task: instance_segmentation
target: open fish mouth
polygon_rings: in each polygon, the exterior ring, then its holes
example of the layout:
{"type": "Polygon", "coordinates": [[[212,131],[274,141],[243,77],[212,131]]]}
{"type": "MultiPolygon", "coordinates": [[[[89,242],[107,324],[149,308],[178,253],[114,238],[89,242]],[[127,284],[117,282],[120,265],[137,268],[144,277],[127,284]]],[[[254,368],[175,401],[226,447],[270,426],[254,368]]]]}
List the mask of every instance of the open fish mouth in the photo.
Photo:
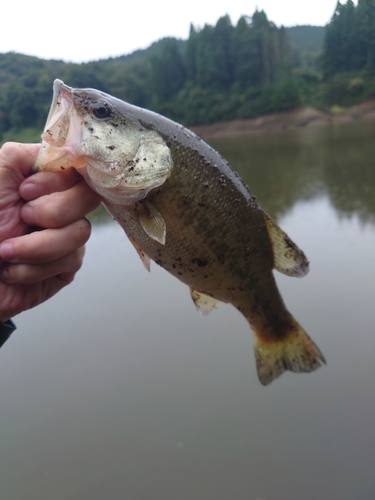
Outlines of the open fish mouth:
{"type": "Polygon", "coordinates": [[[45,170],[54,171],[64,170],[66,168],[74,167],[78,169],[85,167],[87,163],[83,157],[77,156],[77,147],[84,139],[84,133],[85,129],[81,119],[74,106],[73,99],[73,89],[67,86],[60,80],[55,80],[53,87],[53,99],[42,137],[42,143],[39,155],[34,166],[34,171],[41,171],[45,170]]]}

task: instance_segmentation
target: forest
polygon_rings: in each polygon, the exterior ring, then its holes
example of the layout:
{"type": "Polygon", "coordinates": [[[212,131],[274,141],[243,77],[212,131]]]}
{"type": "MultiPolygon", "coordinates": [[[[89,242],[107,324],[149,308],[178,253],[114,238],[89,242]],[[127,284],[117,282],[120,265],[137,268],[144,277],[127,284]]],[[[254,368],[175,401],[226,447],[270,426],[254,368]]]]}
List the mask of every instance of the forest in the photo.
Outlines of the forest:
{"type": "Polygon", "coordinates": [[[70,86],[96,88],[139,106],[152,109],[186,125],[205,124],[239,118],[250,118],[264,114],[292,109],[304,104],[328,110],[335,106],[347,106],[375,97],[375,0],[358,0],[357,6],[350,0],[345,3],[338,2],[330,22],[326,27],[310,26],[278,27],[268,19],[265,12],[256,10],[252,16],[242,16],[234,27],[228,15],[221,17],[214,26],[206,25],[201,29],[191,26],[188,40],[165,38],[154,43],[149,48],[119,57],[79,64],[53,60],[46,60],[15,53],[0,53],[0,140],[35,140],[43,127],[51,101],[53,80],[58,77],[70,86]]]}

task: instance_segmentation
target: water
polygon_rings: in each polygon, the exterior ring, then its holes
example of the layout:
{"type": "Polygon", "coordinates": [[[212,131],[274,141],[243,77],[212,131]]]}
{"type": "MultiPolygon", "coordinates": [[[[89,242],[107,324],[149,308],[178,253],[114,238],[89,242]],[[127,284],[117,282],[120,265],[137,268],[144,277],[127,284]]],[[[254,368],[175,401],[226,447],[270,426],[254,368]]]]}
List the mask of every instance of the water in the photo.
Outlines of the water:
{"type": "Polygon", "coordinates": [[[375,499],[375,362],[375,163],[374,122],[216,141],[214,145],[231,161],[258,198],[259,202],[303,249],[311,261],[311,273],[301,280],[276,275],[287,306],[318,344],[329,364],[312,374],[285,374],[266,389],[258,383],[253,356],[252,337],[245,319],[232,307],[226,304],[203,319],[195,310],[186,287],[154,264],[149,275],[119,226],[107,219],[94,225],[85,264],[74,283],[46,304],[17,318],[18,330],[0,352],[0,466],[1,498],[13,500],[340,500],[375,499]]]}

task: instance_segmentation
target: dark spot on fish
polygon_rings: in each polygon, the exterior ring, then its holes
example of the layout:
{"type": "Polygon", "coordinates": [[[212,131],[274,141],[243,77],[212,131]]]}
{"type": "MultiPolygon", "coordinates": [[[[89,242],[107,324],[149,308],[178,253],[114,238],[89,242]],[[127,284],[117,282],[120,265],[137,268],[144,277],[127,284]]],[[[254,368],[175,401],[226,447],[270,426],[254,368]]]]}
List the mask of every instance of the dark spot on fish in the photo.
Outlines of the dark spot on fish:
{"type": "Polygon", "coordinates": [[[182,275],[184,273],[178,272],[178,275],[182,275]]]}
{"type": "Polygon", "coordinates": [[[65,167],[61,166],[60,167],[61,170],[65,170],[65,167]]]}
{"type": "Polygon", "coordinates": [[[90,127],[88,129],[92,134],[94,132],[94,128],[90,127]]]}
{"type": "Polygon", "coordinates": [[[113,145],[109,146],[108,146],[105,148],[112,150],[112,152],[115,148],[115,146],[113,145]]]}
{"type": "Polygon", "coordinates": [[[191,260],[191,262],[198,265],[198,267],[204,267],[208,264],[208,260],[203,258],[195,258],[191,260]]]}
{"type": "Polygon", "coordinates": [[[207,183],[205,183],[204,186],[205,188],[209,188],[209,184],[207,183]]]}
{"type": "Polygon", "coordinates": [[[225,256],[223,254],[219,254],[217,258],[218,258],[218,262],[221,264],[223,264],[225,261],[225,256]]]}

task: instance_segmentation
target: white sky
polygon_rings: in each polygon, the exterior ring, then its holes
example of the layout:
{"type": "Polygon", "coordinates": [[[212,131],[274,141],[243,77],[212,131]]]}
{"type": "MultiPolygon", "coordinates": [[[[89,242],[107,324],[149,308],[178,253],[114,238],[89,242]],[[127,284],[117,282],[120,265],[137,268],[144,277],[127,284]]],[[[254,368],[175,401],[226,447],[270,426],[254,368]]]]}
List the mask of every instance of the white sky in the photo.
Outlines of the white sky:
{"type": "Polygon", "coordinates": [[[218,18],[228,13],[234,25],[241,15],[252,15],[257,8],[266,12],[268,19],[279,25],[292,26],[299,24],[324,25],[329,21],[338,0],[181,0],[100,0],[83,0],[5,0],[1,8],[2,18],[0,34],[0,52],[13,51],[49,59],[60,59],[77,62],[100,59],[129,53],[139,48],[145,48],[155,41],[166,36],[188,39],[190,22],[201,27],[206,23],[215,24],[218,18]]]}

